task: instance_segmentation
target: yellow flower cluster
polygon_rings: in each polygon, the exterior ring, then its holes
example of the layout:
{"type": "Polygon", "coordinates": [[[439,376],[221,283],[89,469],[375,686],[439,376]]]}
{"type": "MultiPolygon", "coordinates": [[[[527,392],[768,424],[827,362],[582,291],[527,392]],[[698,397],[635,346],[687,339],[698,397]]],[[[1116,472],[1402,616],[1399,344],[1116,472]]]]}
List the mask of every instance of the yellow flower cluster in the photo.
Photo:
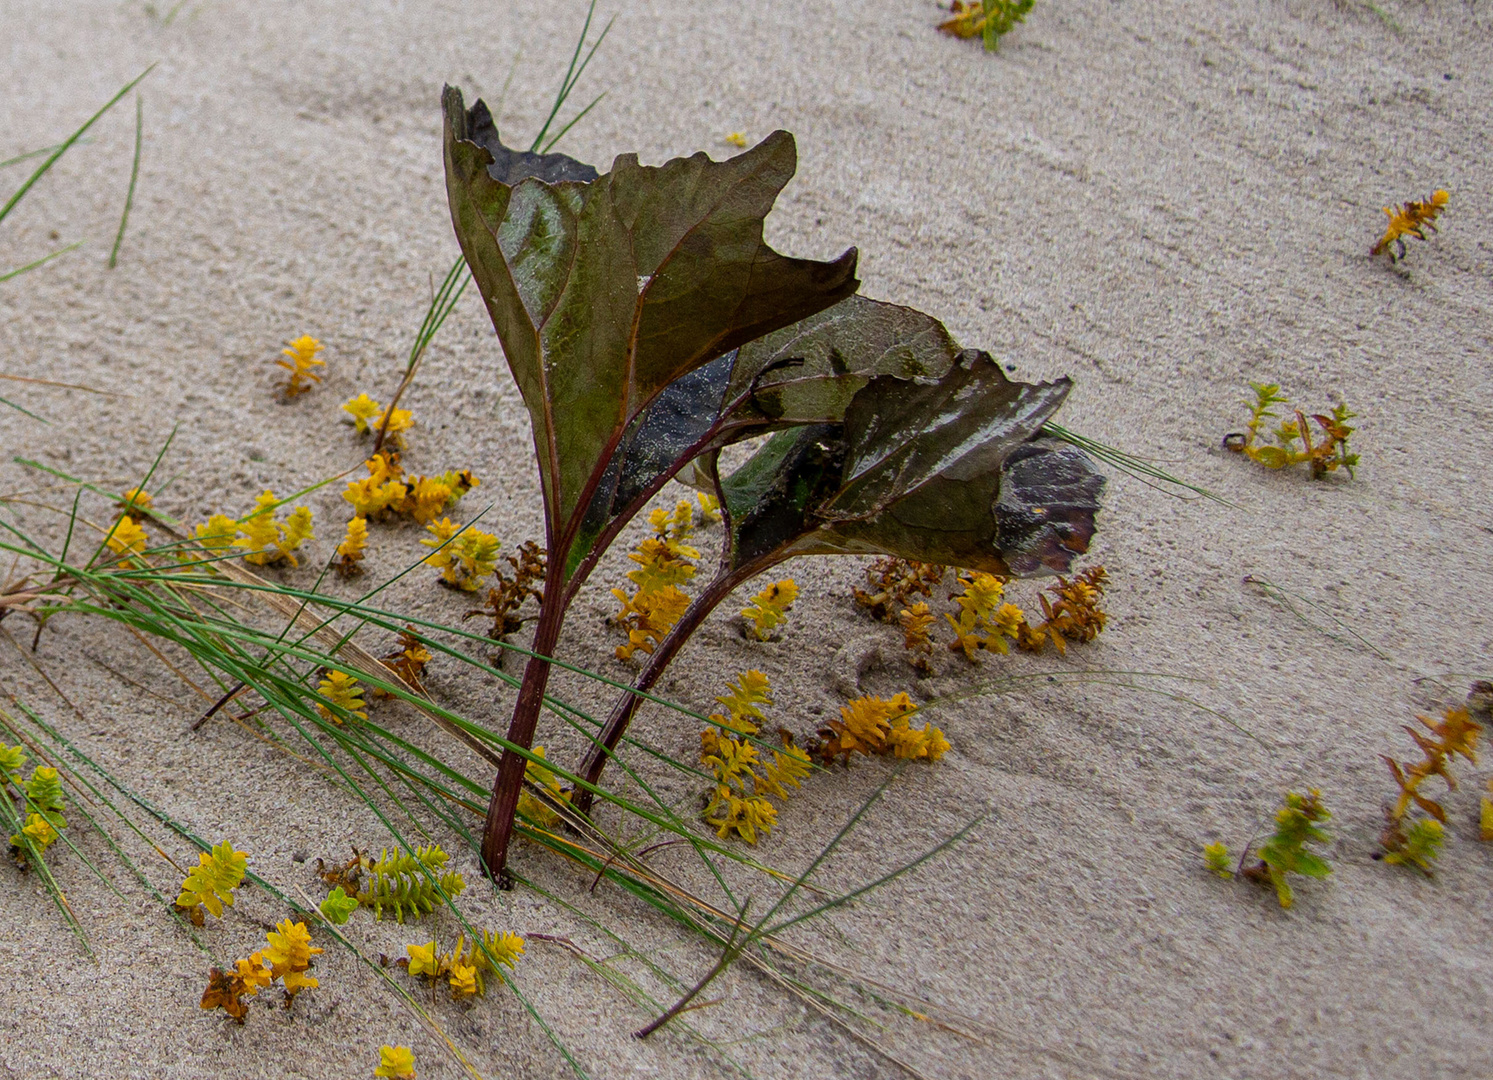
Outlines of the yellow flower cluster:
{"type": "Polygon", "coordinates": [[[312,513],[307,507],[298,507],[292,511],[284,522],[277,520],[274,511],[280,502],[271,490],[266,490],[256,498],[256,511],[237,526],[238,536],[230,546],[244,549],[246,561],[254,565],[265,566],[287,561],[293,567],[298,566],[298,561],[294,553],[306,539],[314,538],[312,527],[312,513]]]}
{"type": "Polygon", "coordinates": [[[783,749],[772,751],[773,761],[765,762],[751,742],[733,735],[749,736],[757,733],[765,718],[760,707],[772,704],[768,678],[757,670],[741,673],[725,695],[715,698],[728,712],[711,714],[711,718],[722,730],[707,729],[701,733],[701,761],[713,770],[716,782],[703,816],[723,840],[734,831],[739,837],[755,845],[758,833],[768,833],[776,822],[776,809],[765,796],[769,794],[785,800],[789,795],[788,788],[798,788],[811,771],[809,756],[783,731],[783,749]]]}
{"type": "Polygon", "coordinates": [[[465,935],[460,935],[452,951],[443,954],[438,952],[437,942],[432,941],[426,945],[406,945],[408,959],[399,962],[411,977],[424,977],[433,981],[446,975],[453,995],[459,998],[485,994],[484,974],[492,975],[496,970],[494,964],[514,969],[525,950],[524,938],[509,932],[497,934],[482,930],[480,943],[474,939],[470,950],[466,950],[465,935]]]}
{"type": "Polygon", "coordinates": [[[324,361],[315,357],[324,347],[316,338],[304,335],[290,343],[281,353],[286,359],[277,360],[275,364],[291,373],[284,388],[287,397],[294,397],[309,390],[311,383],[320,383],[321,376],[312,369],[325,365],[324,361]]]}
{"type": "Polygon", "coordinates": [[[448,584],[465,591],[472,592],[478,588],[481,579],[491,573],[496,566],[500,544],[496,536],[468,527],[463,529],[448,518],[427,525],[427,530],[432,536],[419,542],[423,545],[436,549],[424,559],[425,563],[442,570],[442,579],[448,584]]]}
{"type": "Polygon", "coordinates": [[[931,724],[925,724],[921,730],[912,727],[909,718],[918,709],[906,693],[899,693],[889,700],[868,696],[853,700],[841,708],[840,720],[830,720],[821,734],[827,737],[818,752],[826,761],[856,753],[867,755],[892,756],[903,759],[936,761],[951,747],[942,732],[931,724]]]}
{"type": "Polygon", "coordinates": [[[1014,639],[1025,620],[1022,610],[1014,604],[1002,603],[1005,582],[998,576],[979,572],[959,576],[964,593],[956,599],[962,612],[957,620],[950,614],[944,615],[955,631],[956,641],[949,646],[952,651],[962,650],[967,658],[974,661],[978,650],[994,651],[1004,654],[1009,651],[1008,638],[1014,639]]]}
{"type": "Polygon", "coordinates": [[[626,575],[636,588],[631,598],[622,589],[612,589],[612,595],[623,605],[613,619],[628,633],[629,642],[615,650],[619,659],[630,659],[638,649],[650,654],[689,606],[689,596],[678,587],[692,578],[697,569],[691,560],[700,558],[700,551],[684,542],[694,533],[693,506],[688,500],[680,500],[672,512],[659,508],[649,514],[649,523],[654,535],[642,541],[629,558],[638,566],[626,575]]]}

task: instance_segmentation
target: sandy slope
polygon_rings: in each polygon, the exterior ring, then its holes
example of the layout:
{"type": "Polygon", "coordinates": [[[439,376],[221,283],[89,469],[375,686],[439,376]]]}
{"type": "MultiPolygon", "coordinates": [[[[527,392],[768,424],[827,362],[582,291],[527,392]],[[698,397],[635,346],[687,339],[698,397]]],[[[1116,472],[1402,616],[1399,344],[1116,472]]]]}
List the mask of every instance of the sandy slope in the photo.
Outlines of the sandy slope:
{"type": "MultiPolygon", "coordinates": [[[[845,964],[963,1010],[997,1033],[982,1044],[907,1023],[887,1043],[930,1076],[1465,1076],[1493,1074],[1492,849],[1476,843],[1475,802],[1488,770],[1462,765],[1444,864],[1433,883],[1370,861],[1390,783],[1378,755],[1410,752],[1399,725],[1458,696],[1493,650],[1489,422],[1493,13],[1455,0],[1387,4],[1400,32],[1349,3],[1044,1],[995,57],[933,33],[939,10],[919,0],[723,3],[628,2],[586,85],[610,95],[565,141],[569,152],[600,165],[629,150],[652,162],[785,126],[798,135],[802,163],[768,230],[780,250],[822,258],[858,244],[866,294],[934,312],[964,341],[1003,354],[1024,378],[1075,376],[1067,425],[1161,460],[1238,504],[1183,503],[1116,476],[1096,551],[1115,581],[1111,632],[1066,660],[998,657],[974,671],[952,656],[922,694],[958,692],[998,674],[1094,667],[1197,679],[1149,682],[1223,713],[1257,737],[1156,692],[1035,681],[937,709],[954,749],[938,767],[910,769],[826,876],[844,886],[894,865],[988,806],[999,815],[956,851],[830,921],[813,944],[845,964]],[[1363,469],[1351,483],[1263,473],[1216,450],[1248,379],[1278,381],[1308,406],[1346,399],[1360,414],[1363,469]],[[1319,786],[1335,814],[1332,881],[1306,884],[1288,914],[1266,892],[1218,883],[1199,869],[1199,844],[1263,828],[1285,787],[1319,786]],[[1440,186],[1453,192],[1443,232],[1397,268],[1367,257],[1387,204],[1440,186]],[[1240,581],[1249,572],[1299,590],[1391,658],[1314,631],[1240,581]]],[[[56,140],[150,61],[141,188],[120,268],[104,268],[128,173],[134,118],[122,107],[0,227],[0,267],[83,237],[86,248],[0,289],[0,370],[89,384],[120,396],[24,390],[51,427],[0,411],[0,446],[115,485],[134,481],[177,423],[163,506],[194,521],[353,466],[361,455],[335,407],[358,390],[387,394],[429,288],[454,255],[441,172],[437,98],[443,80],[494,99],[516,48],[524,52],[501,122],[526,136],[551,97],[582,3],[192,1],[168,28],[139,4],[0,0],[0,159],[56,140]],[[289,406],[270,392],[278,343],[304,332],[327,342],[326,384],[289,406]]],[[[413,1043],[423,1077],[459,1075],[366,968],[332,950],[292,1014],[260,1009],[242,1030],[196,1008],[207,960],[122,872],[123,903],[64,855],[58,869],[100,955],[88,963],[34,882],[0,871],[0,1076],[369,1076],[379,1042],[413,1043]]],[[[37,659],[82,711],[75,715],[0,641],[0,678],[144,792],[208,837],[231,836],[286,888],[314,889],[310,858],[380,839],[376,823],[307,771],[227,723],[185,732],[201,703],[126,635],[62,618],[43,637],[37,659]]],[[[526,419],[479,303],[469,296],[444,331],[408,401],[417,416],[413,468],[474,467],[506,545],[539,534],[526,419]]],[[[840,644],[867,635],[895,646],[847,597],[861,567],[850,559],[795,567],[805,597],[783,642],[749,647],[722,616],[700,633],[667,691],[707,705],[722,672],[755,665],[773,676],[785,722],[802,732],[839,703],[840,644]]],[[[731,1064],[672,1033],[642,1045],[627,1036],[646,1014],[562,951],[534,945],[520,975],[540,1012],[593,1075],[716,1076],[731,1064]]],[[[758,978],[739,973],[695,1022],[756,1076],[900,1075],[758,978]]],[[[510,997],[436,1012],[486,1075],[565,1075],[564,1063],[510,997]]],[[[520,850],[519,867],[689,981],[711,960],[619,895],[580,899],[586,882],[534,850],[520,850]]],[[[765,856],[799,867],[885,772],[866,763],[815,783],[783,813],[765,856]]],[[[536,893],[472,888],[470,909],[487,925],[567,935],[601,956],[615,947],[536,893]]],[[[617,675],[605,615],[615,562],[576,608],[564,647],[617,675]]],[[[221,958],[246,952],[283,910],[251,891],[207,940],[221,958]]],[[[500,720],[492,688],[435,675],[436,693],[500,720]]],[[[465,605],[419,578],[394,599],[448,619],[465,605]]],[[[393,572],[416,550],[413,528],[381,534],[374,571],[393,572]]],[[[351,924],[370,950],[397,954],[414,933],[363,919],[351,924]]],[[[332,487],[314,496],[324,554],[345,514],[332,487]]],[[[912,688],[912,673],[896,659],[867,673],[867,690],[912,688]]],[[[655,714],[641,731],[683,754],[694,736],[655,714]]],[[[0,491],[34,487],[35,475],[5,463],[0,491]]]]}

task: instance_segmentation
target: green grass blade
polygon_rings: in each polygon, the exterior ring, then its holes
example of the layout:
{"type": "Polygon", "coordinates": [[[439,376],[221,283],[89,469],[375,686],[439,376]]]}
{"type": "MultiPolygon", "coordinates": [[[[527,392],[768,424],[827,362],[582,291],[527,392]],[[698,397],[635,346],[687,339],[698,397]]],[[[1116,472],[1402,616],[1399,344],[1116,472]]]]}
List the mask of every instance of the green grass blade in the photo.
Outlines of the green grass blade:
{"type": "MultiPolygon", "coordinates": [[[[56,151],[61,144],[54,145],[23,153],[0,162],[0,169],[56,151]]],[[[91,143],[93,139],[79,139],[79,143],[86,144],[91,143]]]]}
{"type": "Polygon", "coordinates": [[[85,241],[79,240],[32,262],[0,274],[0,282],[4,282],[35,269],[80,247],[85,241]]]}
{"type": "Polygon", "coordinates": [[[81,137],[86,131],[153,70],[156,65],[152,65],[125,86],[67,139],[56,148],[0,209],[0,222],[4,219],[30,190],[51,168],[81,137]]]}
{"type": "Polygon", "coordinates": [[[1173,488],[1192,492],[1197,496],[1240,510],[1238,505],[1205,488],[1175,476],[1134,455],[1081,435],[1059,425],[1049,422],[1043,425],[1042,434],[1068,442],[1147,485],[1175,497],[1187,499],[1173,488]]]}
{"type": "Polygon", "coordinates": [[[136,97],[137,105],[137,116],[133,162],[127,195],[118,230],[108,264],[110,270],[116,267],[119,253],[126,231],[129,216],[134,200],[138,178],[142,147],[143,125],[143,106],[141,98],[137,91],[136,97]]]}
{"type": "Polygon", "coordinates": [[[49,424],[48,421],[20,405],[13,402],[3,397],[0,397],[0,405],[4,405],[16,410],[33,419],[44,424],[49,424]]]}

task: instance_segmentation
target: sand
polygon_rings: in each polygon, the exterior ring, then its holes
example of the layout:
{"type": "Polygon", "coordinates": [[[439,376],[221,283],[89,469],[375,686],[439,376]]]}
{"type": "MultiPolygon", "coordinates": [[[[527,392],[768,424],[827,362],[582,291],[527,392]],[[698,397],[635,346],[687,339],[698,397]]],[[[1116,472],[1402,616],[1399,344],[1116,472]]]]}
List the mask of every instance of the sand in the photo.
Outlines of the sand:
{"type": "MultiPolygon", "coordinates": [[[[1477,802],[1489,769],[1462,763],[1436,879],[1372,861],[1392,783],[1379,755],[1413,756],[1401,724],[1460,700],[1471,676],[1490,674],[1490,357],[1493,256],[1493,13],[1459,0],[1386,2],[1384,19],[1350,1],[1167,3],[1043,0],[995,56],[935,33],[940,9],[920,0],[731,3],[637,2],[600,8],[620,16],[577,96],[608,92],[562,147],[600,167],[627,151],[650,163],[784,127],[797,134],[801,165],[768,224],[779,250],[824,259],[857,244],[865,294],[927,310],[1028,378],[1074,377],[1065,425],[1169,466],[1236,505],[1180,500],[1114,473],[1093,555],[1112,575],[1109,631],[1066,657],[942,658],[938,677],[921,685],[897,655],[897,632],[867,620],[849,597],[861,560],[810,560],[791,568],[804,593],[781,642],[747,644],[726,607],[686,650],[664,690],[707,707],[724,673],[755,665],[774,679],[782,721],[803,734],[840,704],[859,657],[866,692],[965,696],[930,712],[954,746],[937,766],[908,768],[824,873],[843,888],[895,867],[985,810],[993,813],[963,844],[798,938],[835,962],[966,1014],[973,1039],[904,1019],[881,1044],[928,1077],[1464,1077],[1493,1074],[1492,847],[1477,843],[1477,802]],[[1218,449],[1250,381],[1275,381],[1312,410],[1345,400],[1360,414],[1356,478],[1268,473],[1218,449]],[[1199,859],[1204,842],[1244,843],[1267,826],[1284,790],[1311,788],[1333,809],[1330,880],[1302,883],[1289,913],[1266,890],[1209,877],[1199,859]],[[1368,256],[1389,202],[1450,190],[1443,231],[1397,266],[1368,256]],[[1242,579],[1251,573],[1298,593],[1318,630],[1242,579]],[[1155,675],[1021,680],[969,695],[1007,675],[1089,670],[1155,675]]],[[[131,102],[105,118],[0,227],[0,268],[82,238],[85,247],[0,287],[0,371],[83,384],[114,395],[4,384],[50,425],[0,409],[0,493],[39,487],[14,453],[123,489],[142,476],[173,429],[162,508],[191,521],[355,467],[363,453],[336,408],[355,393],[389,394],[435,279],[456,255],[442,181],[438,97],[443,81],[494,101],[523,49],[499,122],[526,141],[543,117],[585,6],[579,2],[187,2],[167,25],[164,4],[0,1],[0,159],[57,141],[149,63],[140,185],[118,269],[106,269],[134,148],[131,102]],[[303,332],[325,341],[326,380],[290,405],[274,396],[278,348],[303,332]]],[[[34,879],[0,868],[0,1074],[9,1077],[368,1077],[381,1042],[413,1045],[422,1078],[463,1075],[380,981],[345,950],[330,948],[293,1012],[258,1007],[244,1028],[196,1008],[210,961],[94,837],[82,839],[123,900],[64,852],[53,862],[98,955],[87,960],[34,879]]],[[[315,892],[314,860],[387,839],[368,810],[230,722],[187,732],[203,702],[124,632],[65,616],[43,633],[35,659],[79,709],[67,707],[7,642],[0,642],[0,680],[140,791],[208,838],[231,837],[280,888],[315,892]]],[[[591,1076],[899,1076],[900,1070],[746,968],[723,978],[693,1022],[719,1049],[668,1031],[644,1044],[629,1037],[651,1014],[561,948],[532,941],[519,984],[591,1076]]],[[[437,340],[412,391],[414,469],[474,468],[490,524],[510,549],[541,532],[527,420],[480,302],[469,293],[437,340]]],[[[514,865],[689,984],[713,959],[647,910],[522,844],[514,865]]],[[[484,1076],[569,1074],[537,1021],[502,993],[467,1008],[439,999],[432,1012],[484,1076]]],[[[818,779],[785,809],[762,857],[800,869],[888,772],[876,761],[818,779]]],[[[580,917],[533,891],[492,892],[463,849],[467,911],[486,926],[569,937],[596,957],[619,950],[580,917]]],[[[562,649],[616,677],[606,591],[624,570],[618,553],[575,607],[562,649]]],[[[201,935],[217,961],[247,953],[285,909],[255,889],[201,935]]],[[[509,705],[493,684],[433,668],[433,693],[500,724],[509,705]]],[[[410,612],[453,620],[466,604],[417,573],[388,600],[410,612]]],[[[348,927],[362,949],[396,955],[424,933],[358,917],[348,927]]],[[[419,549],[411,526],[377,534],[371,570],[391,574],[419,549]]],[[[311,496],[324,559],[345,516],[334,485],[311,496]]],[[[639,733],[686,755],[694,732],[651,712],[639,733]]],[[[17,519],[52,536],[47,511],[17,505],[17,519]]],[[[157,889],[174,888],[170,867],[141,858],[157,889]]]]}

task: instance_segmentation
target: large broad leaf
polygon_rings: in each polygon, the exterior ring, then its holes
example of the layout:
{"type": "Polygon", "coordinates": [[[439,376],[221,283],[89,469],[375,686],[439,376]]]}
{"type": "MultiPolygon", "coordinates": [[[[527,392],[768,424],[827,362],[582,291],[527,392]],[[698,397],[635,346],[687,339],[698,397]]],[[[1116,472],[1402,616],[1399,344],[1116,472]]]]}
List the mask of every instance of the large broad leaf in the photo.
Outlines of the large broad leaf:
{"type": "Polygon", "coordinates": [[[794,425],[842,422],[857,392],[879,374],[912,379],[942,378],[962,353],[940,322],[914,309],[852,296],[822,312],[745,345],[669,384],[630,425],[591,500],[579,538],[583,544],[638,506],[693,457],[740,440],[794,425]]]}
{"type": "Polygon", "coordinates": [[[584,512],[633,420],[671,383],[758,337],[818,313],[856,290],[854,249],[832,263],[787,258],[763,242],[763,219],[797,166],[794,140],[778,131],[753,149],[722,163],[699,154],[657,168],[640,166],[635,155],[621,155],[602,176],[562,155],[528,155],[504,148],[481,101],[468,113],[459,92],[448,87],[444,96],[447,188],[455,231],[480,289],[531,417],[543,481],[551,552],[563,552],[565,576],[583,552],[570,550],[584,512]]]}
{"type": "Polygon", "coordinates": [[[893,376],[906,380],[940,380],[960,358],[962,351],[939,320],[914,309],[854,296],[818,314],[742,346],[723,399],[731,405],[730,425],[750,430],[765,425],[842,422],[854,397],[870,380],[878,376],[893,376]]]}
{"type": "Polygon", "coordinates": [[[937,380],[912,381],[884,374],[869,381],[853,398],[842,425],[818,425],[780,432],[719,486],[732,525],[728,562],[733,571],[805,554],[893,554],[916,560],[1016,575],[1067,570],[1074,556],[1087,550],[1104,481],[1080,450],[1057,440],[1035,437],[1069,391],[1069,383],[1026,384],[1009,381],[987,354],[968,351],[937,380]]]}

